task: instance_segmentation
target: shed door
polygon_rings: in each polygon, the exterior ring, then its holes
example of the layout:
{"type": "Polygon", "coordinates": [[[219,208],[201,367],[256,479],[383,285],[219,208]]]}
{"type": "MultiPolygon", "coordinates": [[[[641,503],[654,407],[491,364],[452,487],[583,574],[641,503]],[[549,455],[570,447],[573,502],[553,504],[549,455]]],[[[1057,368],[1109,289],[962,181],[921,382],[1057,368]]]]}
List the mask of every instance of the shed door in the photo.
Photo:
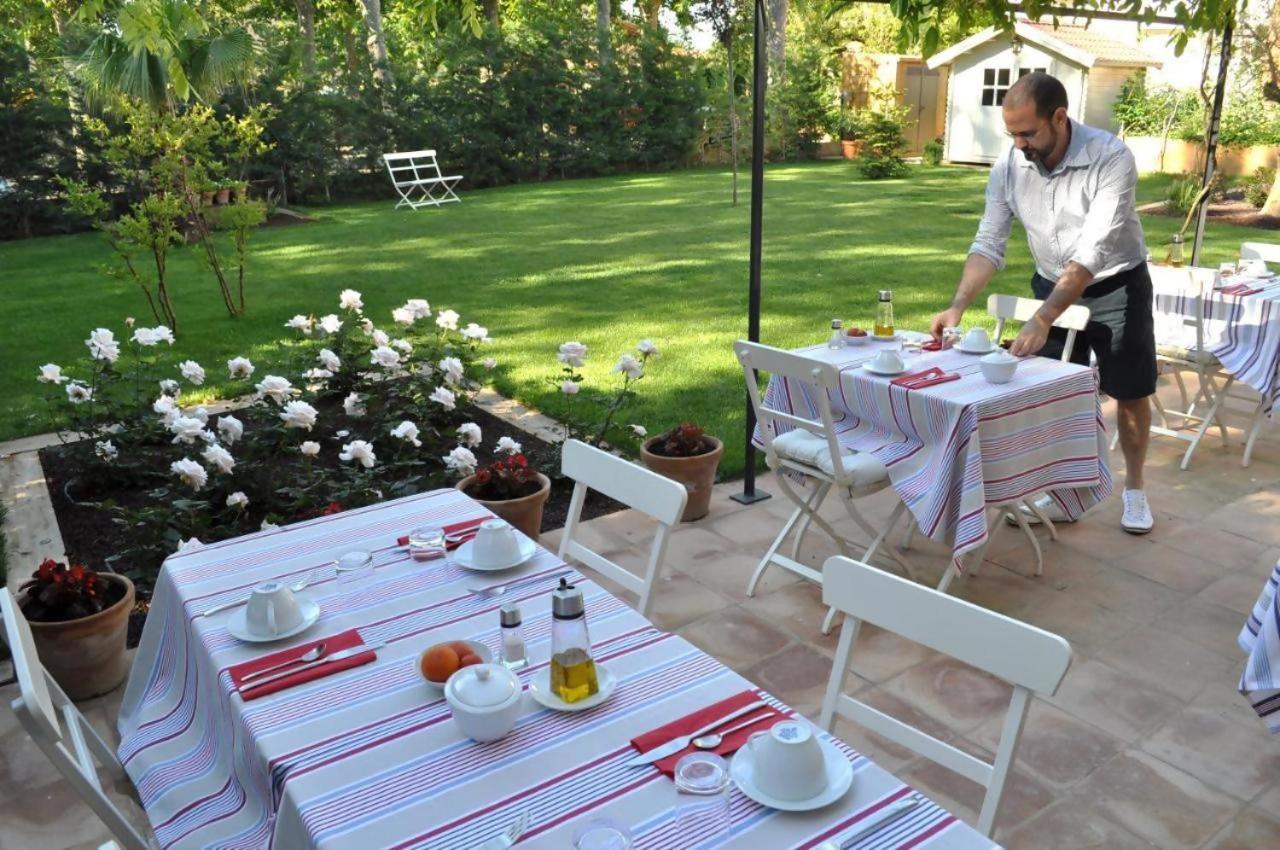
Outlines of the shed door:
{"type": "Polygon", "coordinates": [[[905,79],[903,103],[912,110],[908,119],[910,123],[906,130],[908,155],[921,155],[924,145],[936,136],[937,116],[940,105],[939,90],[940,71],[931,70],[923,64],[910,64],[905,67],[905,79]]]}

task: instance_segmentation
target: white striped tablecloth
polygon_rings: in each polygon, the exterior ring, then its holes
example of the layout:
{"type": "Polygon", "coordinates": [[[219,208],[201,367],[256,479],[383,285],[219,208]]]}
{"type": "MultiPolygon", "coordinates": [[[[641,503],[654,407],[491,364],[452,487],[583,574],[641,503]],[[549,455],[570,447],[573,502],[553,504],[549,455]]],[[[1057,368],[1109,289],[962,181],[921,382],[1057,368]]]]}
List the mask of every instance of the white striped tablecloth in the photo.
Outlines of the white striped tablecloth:
{"type": "Polygon", "coordinates": [[[1280,592],[1280,564],[1279,562],[1263,588],[1250,616],[1242,628],[1238,638],[1239,645],[1248,656],[1238,688],[1273,734],[1280,734],[1280,592]]]}
{"type": "MultiPolygon", "coordinates": [[[[582,581],[595,652],[620,680],[616,691],[603,705],[577,714],[545,710],[527,696],[515,730],[499,742],[478,745],[460,734],[442,697],[427,690],[415,668],[420,650],[440,640],[474,639],[498,650],[498,607],[509,600],[521,604],[531,660],[544,666],[549,654],[549,598],[564,563],[544,549],[524,571],[546,580],[523,584],[498,599],[481,599],[465,589],[477,577],[445,562],[413,562],[394,548],[397,537],[426,522],[452,523],[485,514],[481,506],[455,490],[441,490],[232,540],[170,557],[160,575],[120,713],[120,756],[136,786],[162,846],[177,848],[419,848],[469,850],[483,844],[527,810],[530,826],[519,847],[569,848],[573,829],[592,817],[611,817],[633,828],[637,848],[807,848],[860,822],[894,799],[916,792],[837,739],[856,769],[854,788],[838,804],[807,814],[776,813],[733,791],[731,828],[719,836],[681,833],[673,811],[678,802],[673,784],[653,766],[627,768],[631,737],[748,688],[750,683],[677,636],[661,631],[592,581],[582,581]],[[321,603],[322,620],[293,644],[356,627],[366,641],[386,641],[375,662],[245,703],[235,692],[226,668],[280,647],[241,644],[226,632],[225,614],[194,616],[268,578],[296,577],[354,547],[374,550],[377,572],[368,583],[340,585],[330,578],[307,589],[321,603]]],[[[994,844],[928,800],[866,847],[988,848],[994,844]]]]}
{"type": "MultiPolygon", "coordinates": [[[[935,366],[963,375],[960,380],[920,390],[908,390],[862,368],[886,343],[873,341],[832,351],[824,345],[797,349],[797,353],[840,366],[841,392],[831,399],[841,446],[874,454],[886,465],[893,488],[906,503],[923,535],[951,545],[956,570],[963,570],[963,555],[982,546],[988,538],[987,505],[997,505],[1046,491],[1074,519],[1111,493],[1112,482],[1095,376],[1090,368],[1041,357],[1023,358],[1011,383],[991,385],[981,374],[977,357],[953,350],[904,354],[908,374],[935,366]]],[[[791,381],[771,380],[766,392],[766,405],[817,420],[817,406],[805,387],[791,381]]]]}

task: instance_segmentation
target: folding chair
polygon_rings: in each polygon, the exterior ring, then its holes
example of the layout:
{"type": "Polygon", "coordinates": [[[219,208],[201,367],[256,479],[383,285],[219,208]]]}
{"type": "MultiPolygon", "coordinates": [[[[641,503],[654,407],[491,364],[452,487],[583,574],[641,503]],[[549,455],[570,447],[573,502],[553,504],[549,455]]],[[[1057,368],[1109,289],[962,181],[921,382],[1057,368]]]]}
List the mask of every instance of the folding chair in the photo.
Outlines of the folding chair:
{"type": "Polygon", "coordinates": [[[985,787],[986,791],[976,829],[991,838],[1033,691],[1048,696],[1056,692],[1070,664],[1072,652],[1068,642],[1060,636],[858,562],[834,556],[823,567],[829,578],[823,589],[824,602],[845,614],[819,723],[830,732],[838,714],[985,787]],[[1010,683],[1014,687],[993,762],[989,763],[842,692],[860,625],[864,620],[888,631],[989,673],[1010,683]]]}
{"type": "Polygon", "coordinates": [[[414,209],[429,205],[438,206],[447,203],[461,201],[452,189],[464,178],[460,175],[443,176],[434,150],[420,150],[411,152],[389,153],[383,155],[393,186],[401,198],[395,208],[406,205],[414,209]]]}
{"type": "Polygon", "coordinates": [[[20,724],[72,787],[109,829],[119,843],[109,842],[98,849],[151,850],[155,845],[142,835],[108,797],[101,786],[95,761],[114,779],[126,779],[125,771],[112,749],[98,734],[41,664],[35,648],[30,627],[10,589],[2,589],[0,593],[0,617],[3,621],[5,639],[10,649],[20,695],[10,703],[20,724]]]}
{"type": "MultiPolygon", "coordinates": [[[[875,455],[851,451],[839,446],[829,394],[839,392],[839,371],[835,365],[760,344],[740,340],[735,343],[735,353],[744,370],[746,383],[770,467],[778,471],[777,486],[796,507],[767,551],[748,583],[747,594],[753,596],[766,569],[773,564],[821,586],[825,574],[798,561],[801,544],[810,524],[815,525],[834,541],[843,554],[850,554],[849,544],[817,511],[833,487],[853,522],[871,538],[861,557],[868,562],[882,547],[913,580],[915,574],[909,561],[885,543],[889,533],[908,509],[899,498],[883,530],[877,531],[853,504],[856,500],[877,493],[890,485],[887,469],[875,455]],[[804,397],[816,419],[766,406],[755,375],[757,370],[769,373],[773,380],[787,380],[793,398],[804,397]],[[816,485],[807,497],[796,491],[788,479],[789,474],[816,485]],[[790,557],[777,553],[794,528],[795,534],[790,557]]],[[[830,608],[822,626],[823,634],[830,633],[836,611],[830,608]]]]}
{"type": "MultiPolygon", "coordinates": [[[[1266,418],[1267,409],[1270,401],[1264,397],[1258,403],[1252,413],[1241,466],[1248,467],[1257,437],[1266,418]]],[[[1240,259],[1260,259],[1267,263],[1280,264],[1280,245],[1258,242],[1244,242],[1241,247],[1240,259]]],[[[1280,366],[1278,366],[1277,380],[1280,381],[1280,366]]]]}
{"type": "Polygon", "coordinates": [[[1280,245],[1260,242],[1243,242],[1240,251],[1240,259],[1260,259],[1267,263],[1275,263],[1280,264],[1280,245]]]}
{"type": "Polygon", "coordinates": [[[572,438],[563,444],[562,473],[575,483],[558,553],[562,559],[574,558],[639,596],[638,611],[647,617],[652,606],[654,585],[659,577],[671,531],[680,522],[688,497],[685,487],[677,482],[572,438]],[[639,577],[614,562],[593,551],[573,538],[579,527],[584,500],[590,488],[645,514],[656,521],[658,525],[644,577],[639,577]]]}

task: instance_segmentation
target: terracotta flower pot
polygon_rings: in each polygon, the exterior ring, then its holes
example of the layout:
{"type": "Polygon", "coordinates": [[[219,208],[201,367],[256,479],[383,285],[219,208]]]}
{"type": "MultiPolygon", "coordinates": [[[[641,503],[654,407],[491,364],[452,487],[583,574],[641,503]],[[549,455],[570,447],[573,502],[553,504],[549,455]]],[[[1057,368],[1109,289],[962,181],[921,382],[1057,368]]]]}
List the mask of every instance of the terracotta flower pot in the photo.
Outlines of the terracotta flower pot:
{"type": "Polygon", "coordinates": [[[215,196],[216,204],[221,205],[225,205],[229,203],[231,192],[231,187],[222,187],[217,190],[215,196]]]}
{"type": "Polygon", "coordinates": [[[75,620],[56,622],[30,622],[34,642],[42,663],[71,699],[82,700],[108,693],[122,683],[129,671],[125,653],[129,616],[135,603],[135,588],[126,576],[110,573],[100,573],[103,579],[124,585],[126,594],[114,604],[97,614],[75,620]]]}
{"type": "Polygon", "coordinates": [[[841,140],[841,147],[843,158],[851,160],[856,158],[860,153],[862,145],[862,140],[841,140]]]}
{"type": "Polygon", "coordinates": [[[689,494],[682,520],[686,522],[699,519],[707,515],[718,463],[723,453],[723,442],[708,435],[705,439],[714,444],[714,449],[703,454],[690,457],[670,457],[653,453],[650,449],[660,438],[654,437],[646,440],[641,449],[642,461],[650,469],[684,485],[689,494]]]}
{"type": "MultiPolygon", "coordinates": [[[[539,538],[544,506],[550,494],[551,483],[549,478],[541,473],[537,473],[541,486],[538,491],[530,495],[514,499],[497,501],[489,501],[477,498],[471,494],[479,503],[535,541],[539,538]]],[[[457,483],[455,487],[465,493],[475,480],[475,476],[468,476],[457,483]]]]}

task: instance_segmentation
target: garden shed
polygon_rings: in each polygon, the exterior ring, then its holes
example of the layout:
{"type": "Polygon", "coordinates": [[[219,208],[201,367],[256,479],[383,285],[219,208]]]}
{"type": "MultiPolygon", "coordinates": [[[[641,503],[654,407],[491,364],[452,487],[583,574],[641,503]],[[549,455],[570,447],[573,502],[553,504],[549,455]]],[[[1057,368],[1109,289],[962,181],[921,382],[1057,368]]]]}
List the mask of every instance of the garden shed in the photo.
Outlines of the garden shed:
{"type": "Polygon", "coordinates": [[[1018,20],[1012,37],[996,28],[986,29],[933,56],[928,63],[930,69],[950,68],[945,125],[945,159],[956,162],[992,163],[1008,146],[1000,109],[1006,91],[1017,78],[1033,71],[1044,71],[1060,78],[1068,91],[1070,117],[1092,126],[1113,129],[1112,106],[1125,80],[1149,67],[1160,67],[1161,61],[1138,47],[1085,27],[1046,24],[1018,20]]]}

